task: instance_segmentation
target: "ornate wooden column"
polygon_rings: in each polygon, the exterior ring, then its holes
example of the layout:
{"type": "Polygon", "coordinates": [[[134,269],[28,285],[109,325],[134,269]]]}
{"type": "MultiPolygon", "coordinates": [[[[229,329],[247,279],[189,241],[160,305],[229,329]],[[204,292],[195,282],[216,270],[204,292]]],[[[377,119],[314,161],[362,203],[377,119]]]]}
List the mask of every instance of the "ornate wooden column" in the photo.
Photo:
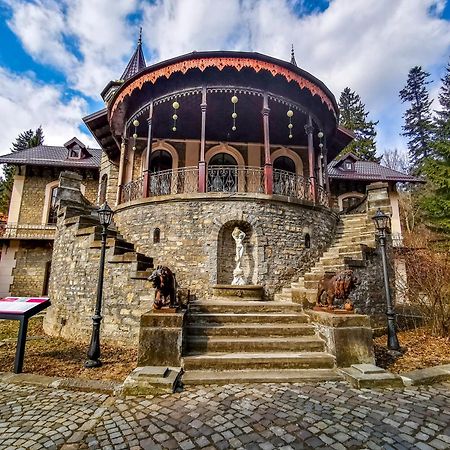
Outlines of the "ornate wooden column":
{"type": "Polygon", "coordinates": [[[265,91],[263,99],[263,106],[262,113],[263,121],[264,143],[265,160],[264,171],[264,183],[265,193],[269,195],[273,195],[273,168],[271,160],[270,149],[269,119],[270,110],[268,106],[268,95],[265,91]]]}
{"type": "Polygon", "coordinates": [[[314,167],[315,163],[314,158],[313,135],[314,128],[313,128],[311,116],[308,116],[308,122],[305,126],[305,131],[307,135],[308,141],[308,154],[309,174],[311,194],[311,199],[316,203],[316,183],[314,171],[314,167]]]}
{"type": "Polygon", "coordinates": [[[206,168],[205,155],[206,117],[207,104],[206,99],[206,87],[203,87],[202,92],[201,115],[201,129],[200,152],[200,157],[198,169],[198,192],[202,193],[206,192],[206,168]]]}
{"type": "Polygon", "coordinates": [[[118,181],[118,186],[116,200],[116,206],[118,206],[121,202],[121,198],[123,186],[124,175],[125,157],[126,148],[126,144],[125,129],[124,131],[120,148],[120,158],[119,162],[118,181]]]}
{"type": "Polygon", "coordinates": [[[145,166],[143,182],[143,197],[145,198],[150,196],[150,181],[151,176],[150,167],[150,163],[152,147],[152,132],[153,110],[153,100],[149,107],[149,115],[147,119],[148,125],[148,130],[147,151],[146,162],[145,166]]]}

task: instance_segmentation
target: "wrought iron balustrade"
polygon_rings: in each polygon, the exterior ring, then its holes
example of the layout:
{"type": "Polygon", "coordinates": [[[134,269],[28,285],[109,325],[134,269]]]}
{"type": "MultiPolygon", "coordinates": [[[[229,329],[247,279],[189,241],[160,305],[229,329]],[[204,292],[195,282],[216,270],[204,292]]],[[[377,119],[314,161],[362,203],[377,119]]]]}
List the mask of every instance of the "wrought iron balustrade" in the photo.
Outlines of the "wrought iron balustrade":
{"type": "Polygon", "coordinates": [[[207,173],[207,192],[217,192],[232,193],[237,192],[260,193],[264,193],[264,172],[262,168],[256,167],[222,166],[209,166],[207,173]]]}
{"type": "Polygon", "coordinates": [[[29,224],[7,223],[3,229],[2,238],[13,239],[54,239],[55,235],[56,228],[56,224],[29,224]]]}
{"type": "Polygon", "coordinates": [[[138,179],[132,181],[122,186],[121,195],[121,202],[128,202],[137,199],[142,198],[143,192],[143,176],[138,179]]]}
{"type": "Polygon", "coordinates": [[[312,201],[311,188],[310,180],[300,175],[290,172],[278,169],[273,169],[273,190],[274,194],[312,201]]]}
{"type": "Polygon", "coordinates": [[[171,169],[150,174],[150,196],[157,196],[194,193],[198,192],[198,167],[183,167],[185,168],[171,169]]]}
{"type": "MultiPolygon", "coordinates": [[[[264,169],[260,167],[224,166],[208,166],[206,174],[206,191],[212,193],[248,193],[263,194],[265,190],[264,169]]],[[[149,197],[197,193],[199,184],[199,172],[198,167],[182,167],[184,168],[171,169],[149,174],[149,197]]],[[[273,194],[305,200],[328,206],[328,194],[325,188],[317,185],[316,195],[312,195],[312,185],[311,180],[300,175],[286,171],[273,169],[273,194]]],[[[122,186],[121,197],[121,203],[128,202],[143,197],[144,187],[144,177],[139,178],[122,186]]]]}

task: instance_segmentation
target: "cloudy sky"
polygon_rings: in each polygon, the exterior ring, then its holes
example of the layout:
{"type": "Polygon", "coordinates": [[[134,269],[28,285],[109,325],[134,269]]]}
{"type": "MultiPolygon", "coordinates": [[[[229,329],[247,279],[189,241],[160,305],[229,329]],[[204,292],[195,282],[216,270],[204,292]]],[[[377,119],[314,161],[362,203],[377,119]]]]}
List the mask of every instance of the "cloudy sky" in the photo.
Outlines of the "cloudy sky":
{"type": "Polygon", "coordinates": [[[380,121],[378,128],[378,153],[387,148],[405,149],[406,143],[400,135],[404,108],[398,97],[398,91],[404,86],[409,68],[419,64],[432,74],[431,96],[436,97],[444,70],[450,56],[450,0],[124,0],[0,0],[0,115],[2,126],[0,137],[0,154],[8,153],[11,143],[21,131],[43,125],[47,145],[60,145],[75,135],[86,143],[96,145],[82,124],[81,117],[103,107],[99,93],[109,80],[119,78],[135,47],[139,28],[143,27],[144,49],[148,64],[194,50],[245,50],[261,52],[283,59],[289,59],[291,42],[295,45],[297,64],[323,81],[337,96],[347,86],[359,93],[373,119],[380,121]]]}

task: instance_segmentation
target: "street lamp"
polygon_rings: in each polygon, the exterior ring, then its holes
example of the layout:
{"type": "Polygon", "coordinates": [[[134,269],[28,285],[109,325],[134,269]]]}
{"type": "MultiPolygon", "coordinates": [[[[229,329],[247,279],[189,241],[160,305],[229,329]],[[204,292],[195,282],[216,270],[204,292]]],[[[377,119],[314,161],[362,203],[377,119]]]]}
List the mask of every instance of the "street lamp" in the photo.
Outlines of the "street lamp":
{"type": "Polygon", "coordinates": [[[382,260],[384,283],[387,307],[387,311],[386,312],[388,324],[387,328],[388,334],[388,350],[399,351],[401,350],[396,332],[396,323],[394,307],[392,302],[389,281],[386,253],[386,231],[390,226],[390,217],[378,209],[376,213],[372,218],[374,222],[378,235],[380,245],[382,260]]]}
{"type": "Polygon", "coordinates": [[[106,244],[107,233],[108,227],[111,223],[114,212],[105,201],[98,211],[99,222],[102,227],[101,238],[101,249],[99,273],[97,287],[97,295],[94,315],[92,318],[93,326],[90,344],[87,354],[89,359],[84,363],[86,368],[100,367],[102,364],[100,360],[100,326],[102,318],[101,313],[103,288],[104,268],[105,264],[106,244]]]}

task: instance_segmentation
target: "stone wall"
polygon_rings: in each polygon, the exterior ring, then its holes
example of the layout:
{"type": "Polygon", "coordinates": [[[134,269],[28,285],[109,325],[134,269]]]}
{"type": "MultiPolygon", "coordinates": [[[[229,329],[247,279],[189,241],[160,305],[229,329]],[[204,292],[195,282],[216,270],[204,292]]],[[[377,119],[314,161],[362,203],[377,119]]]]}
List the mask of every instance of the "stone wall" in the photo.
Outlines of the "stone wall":
{"type": "MultiPolygon", "coordinates": [[[[44,328],[46,333],[88,342],[92,326],[92,317],[94,310],[99,270],[100,248],[100,240],[97,217],[92,208],[82,196],[79,190],[81,178],[75,174],[65,171],[61,175],[58,195],[60,208],[54,245],[49,290],[52,305],[47,311],[44,321],[44,328]]],[[[130,346],[137,345],[138,339],[140,316],[151,308],[151,287],[149,282],[144,279],[135,279],[136,267],[131,260],[125,262],[115,257],[116,233],[111,230],[107,245],[106,260],[104,276],[102,337],[130,346]]]]}
{"type": "MultiPolygon", "coordinates": [[[[32,169],[28,169],[25,179],[21,201],[19,219],[19,224],[40,224],[42,221],[42,216],[45,205],[45,189],[47,184],[58,180],[59,172],[52,170],[33,171],[32,169]]],[[[85,187],[85,197],[91,202],[95,203],[97,198],[98,186],[98,179],[90,173],[81,181],[85,187]]]]}
{"type": "Polygon", "coordinates": [[[264,285],[266,295],[271,296],[310,267],[330,244],[334,234],[337,216],[329,210],[296,202],[289,203],[263,195],[236,194],[232,195],[214,193],[189,196],[173,196],[157,199],[138,200],[117,209],[114,219],[119,231],[127,240],[135,245],[136,250],[154,258],[155,264],[163,264],[173,269],[182,288],[189,289],[199,297],[206,297],[209,287],[225,280],[225,275],[229,277],[234,251],[230,240],[223,239],[223,230],[231,231],[236,224],[251,231],[251,238],[247,240],[248,270],[252,264],[251,282],[264,285]],[[304,248],[304,232],[311,235],[311,249],[304,248]],[[154,228],[160,228],[160,243],[153,243],[154,228]]]}
{"type": "Polygon", "coordinates": [[[12,295],[17,296],[40,296],[44,294],[44,287],[49,269],[48,265],[51,261],[52,257],[52,242],[27,241],[22,240],[15,256],[16,260],[15,267],[12,272],[13,278],[13,282],[10,289],[12,295]]]}

